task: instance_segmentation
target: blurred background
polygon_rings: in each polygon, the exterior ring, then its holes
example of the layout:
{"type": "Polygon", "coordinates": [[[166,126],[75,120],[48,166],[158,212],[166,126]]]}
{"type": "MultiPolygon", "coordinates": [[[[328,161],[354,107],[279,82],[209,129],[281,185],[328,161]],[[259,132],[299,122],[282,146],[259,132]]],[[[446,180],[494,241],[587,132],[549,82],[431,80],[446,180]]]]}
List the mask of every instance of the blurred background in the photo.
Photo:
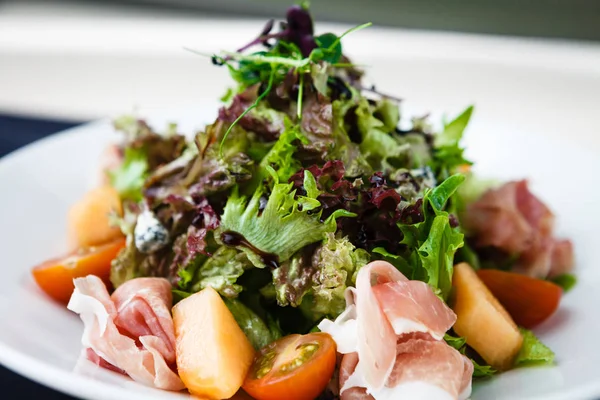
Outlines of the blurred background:
{"type": "MultiPolygon", "coordinates": [[[[267,18],[281,19],[292,0],[103,0],[58,1],[0,0],[0,157],[32,141],[83,122],[135,111],[142,115],[165,109],[191,106],[202,107],[204,99],[218,99],[223,93],[230,79],[225,68],[216,68],[206,59],[182,50],[185,45],[208,53],[226,49],[235,49],[257,34],[267,18]]],[[[459,108],[476,100],[483,119],[500,109],[507,122],[528,131],[559,135],[565,132],[589,132],[589,126],[568,115],[596,115],[600,102],[600,0],[313,0],[310,7],[321,31],[342,32],[351,26],[370,21],[376,26],[344,40],[344,48],[356,59],[374,66],[368,74],[388,91],[433,108],[456,104],[459,108]],[[544,121],[531,121],[527,114],[532,105],[545,109],[549,117],[544,121]],[[537,90],[523,90],[524,81],[537,90]]],[[[65,399],[69,398],[41,387],[0,368],[1,398],[20,399],[65,399]]]]}
{"type": "MultiPolygon", "coordinates": [[[[225,70],[212,68],[205,60],[184,51],[183,45],[210,51],[235,48],[257,33],[267,17],[281,18],[292,0],[98,0],[60,1],[0,0],[0,113],[63,120],[82,121],[128,111],[139,106],[151,108],[189,104],[200,94],[213,98],[221,94],[227,78],[225,70]],[[211,74],[210,82],[202,78],[209,70],[211,74]]],[[[317,20],[328,22],[319,29],[342,31],[348,26],[371,21],[377,26],[374,30],[387,32],[396,27],[407,33],[432,33],[440,41],[463,40],[464,47],[472,46],[464,41],[478,34],[490,35],[494,38],[521,38],[575,48],[600,41],[600,0],[589,0],[313,0],[310,7],[317,20]]],[[[402,42],[368,43],[381,54],[403,51],[402,42]]]]}

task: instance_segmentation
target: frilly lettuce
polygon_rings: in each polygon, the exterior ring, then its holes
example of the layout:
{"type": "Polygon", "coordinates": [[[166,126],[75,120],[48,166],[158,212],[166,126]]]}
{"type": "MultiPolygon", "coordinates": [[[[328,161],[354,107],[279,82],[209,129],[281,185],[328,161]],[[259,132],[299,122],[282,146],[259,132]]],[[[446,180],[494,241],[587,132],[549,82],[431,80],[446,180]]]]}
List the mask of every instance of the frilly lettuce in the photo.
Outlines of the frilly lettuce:
{"type": "Polygon", "coordinates": [[[345,176],[352,177],[366,176],[371,174],[373,170],[361,152],[359,145],[351,140],[348,130],[354,128],[346,125],[346,121],[347,115],[355,106],[354,102],[350,101],[335,100],[332,104],[333,122],[333,133],[335,145],[331,151],[328,160],[340,160],[343,164],[345,168],[345,176]]]}
{"type": "Polygon", "coordinates": [[[426,281],[444,299],[448,298],[451,288],[455,252],[464,245],[464,235],[456,228],[452,227],[449,213],[444,210],[449,199],[456,191],[465,178],[463,175],[457,174],[452,176],[433,189],[427,191],[422,201],[423,213],[423,221],[411,225],[398,224],[404,236],[402,243],[408,248],[404,254],[398,256],[390,254],[379,248],[376,252],[382,255],[405,273],[409,272],[411,278],[426,281]]]}
{"type": "Polygon", "coordinates": [[[296,144],[307,143],[306,137],[302,134],[297,126],[292,125],[290,121],[286,117],[285,122],[285,128],[271,149],[261,161],[259,167],[259,176],[261,179],[268,176],[267,167],[271,167],[277,174],[278,179],[281,183],[286,181],[301,168],[300,162],[293,156],[297,150],[296,144]]]}
{"type": "Polygon", "coordinates": [[[336,238],[333,233],[328,233],[326,239],[313,256],[313,267],[315,271],[313,278],[312,295],[311,304],[305,304],[304,310],[308,305],[313,313],[335,317],[341,313],[345,307],[344,293],[347,287],[355,285],[358,270],[369,262],[370,257],[366,250],[358,249],[346,238],[336,238]]]}
{"type": "Polygon", "coordinates": [[[325,316],[334,318],[344,311],[346,305],[344,294],[347,287],[355,285],[358,270],[369,262],[369,255],[366,250],[358,249],[346,238],[338,238],[332,233],[327,233],[326,238],[321,245],[312,251],[300,251],[289,260],[273,271],[273,283],[263,290],[263,294],[273,291],[278,304],[282,306],[290,305],[294,307],[299,307],[305,316],[311,321],[315,321],[325,316]]]}
{"type": "Polygon", "coordinates": [[[312,280],[315,270],[312,264],[311,255],[308,251],[299,251],[290,259],[284,262],[277,268],[272,271],[273,279],[273,287],[277,303],[281,306],[289,306],[298,307],[302,302],[305,295],[312,285],[312,280]]]}
{"type": "Polygon", "coordinates": [[[193,262],[179,272],[181,279],[179,283],[180,290],[183,292],[194,293],[210,286],[226,298],[235,298],[243,290],[242,286],[235,283],[243,273],[252,266],[245,254],[233,248],[222,246],[209,258],[199,265],[199,262],[193,262]]]}
{"type": "MultiPolygon", "coordinates": [[[[276,256],[279,262],[287,261],[292,255],[305,246],[323,240],[328,232],[336,232],[336,218],[354,216],[345,210],[337,210],[324,221],[320,220],[322,212],[315,210],[321,205],[316,198],[318,193],[307,193],[307,196],[296,196],[296,191],[292,189],[293,183],[275,183],[264,208],[261,207],[261,198],[266,195],[264,187],[260,186],[249,200],[235,189],[227,201],[221,220],[221,226],[219,232],[235,232],[241,235],[253,246],[263,252],[276,256]]],[[[254,265],[261,268],[265,266],[263,260],[255,253],[246,247],[242,247],[254,265]]],[[[305,178],[309,187],[317,187],[312,174],[306,173],[305,178]]],[[[272,176],[276,179],[276,173],[272,170],[272,176]]]]}

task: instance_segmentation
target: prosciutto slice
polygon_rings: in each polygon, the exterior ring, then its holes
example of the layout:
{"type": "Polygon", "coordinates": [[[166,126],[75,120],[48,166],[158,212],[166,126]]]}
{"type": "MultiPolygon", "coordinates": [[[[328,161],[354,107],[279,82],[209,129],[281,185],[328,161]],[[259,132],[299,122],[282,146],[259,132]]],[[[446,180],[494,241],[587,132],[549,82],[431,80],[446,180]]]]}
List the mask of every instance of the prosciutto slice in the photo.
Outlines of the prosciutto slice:
{"type": "Polygon", "coordinates": [[[445,334],[454,324],[457,318],[453,311],[439,299],[425,282],[417,281],[397,281],[374,286],[372,290],[380,306],[387,318],[391,323],[396,335],[400,335],[412,332],[418,332],[429,333],[435,340],[442,340],[445,334]]]}
{"type": "Polygon", "coordinates": [[[113,370],[121,371],[140,383],[162,389],[177,391],[184,389],[184,385],[171,367],[175,361],[175,340],[173,323],[170,311],[172,301],[169,281],[161,278],[140,278],[128,281],[120,287],[110,296],[101,278],[91,275],[84,278],[74,279],[75,289],[68,306],[69,309],[79,314],[84,323],[82,342],[91,360],[101,365],[110,364],[113,370]]]}
{"type": "Polygon", "coordinates": [[[334,322],[326,320],[319,325],[320,330],[331,334],[338,345],[338,352],[345,354],[341,361],[339,377],[341,400],[371,399],[380,400],[401,398],[420,399],[462,399],[469,396],[473,367],[472,362],[443,341],[443,335],[455,322],[456,316],[433,292],[427,284],[417,281],[410,281],[390,264],[382,261],[375,261],[364,267],[358,272],[356,288],[347,291],[347,310],[334,322]]]}
{"type": "Polygon", "coordinates": [[[574,264],[573,248],[570,241],[564,240],[557,240],[553,235],[555,217],[548,207],[529,191],[527,181],[523,180],[515,182],[509,182],[496,189],[489,190],[476,201],[468,205],[461,221],[474,239],[476,247],[495,247],[509,254],[520,255],[514,267],[516,271],[538,278],[545,278],[549,276],[556,276],[570,271],[574,264]]]}

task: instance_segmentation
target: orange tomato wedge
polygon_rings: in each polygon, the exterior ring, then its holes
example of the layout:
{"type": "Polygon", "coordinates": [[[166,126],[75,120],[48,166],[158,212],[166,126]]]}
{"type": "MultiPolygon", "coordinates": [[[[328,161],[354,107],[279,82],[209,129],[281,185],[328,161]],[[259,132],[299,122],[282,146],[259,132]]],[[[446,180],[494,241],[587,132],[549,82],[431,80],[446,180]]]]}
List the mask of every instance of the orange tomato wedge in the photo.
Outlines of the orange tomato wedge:
{"type": "Polygon", "coordinates": [[[47,261],[33,268],[32,273],[35,280],[39,286],[44,292],[57,301],[62,303],[67,304],[74,289],[73,278],[82,277],[89,275],[96,275],[102,279],[109,287],[110,283],[109,279],[111,262],[125,245],[125,239],[121,239],[104,245],[83,248],[63,257],[55,258],[47,261]]]}
{"type": "Polygon", "coordinates": [[[249,395],[258,400],[313,400],[325,389],[334,372],[336,361],[336,346],[331,336],[325,333],[311,333],[306,335],[289,335],[264,347],[257,352],[250,370],[242,387],[249,395]]]}
{"type": "Polygon", "coordinates": [[[563,288],[551,282],[516,273],[497,270],[486,269],[477,271],[478,276],[513,318],[517,325],[530,329],[541,323],[553,314],[559,306],[563,288]]]}

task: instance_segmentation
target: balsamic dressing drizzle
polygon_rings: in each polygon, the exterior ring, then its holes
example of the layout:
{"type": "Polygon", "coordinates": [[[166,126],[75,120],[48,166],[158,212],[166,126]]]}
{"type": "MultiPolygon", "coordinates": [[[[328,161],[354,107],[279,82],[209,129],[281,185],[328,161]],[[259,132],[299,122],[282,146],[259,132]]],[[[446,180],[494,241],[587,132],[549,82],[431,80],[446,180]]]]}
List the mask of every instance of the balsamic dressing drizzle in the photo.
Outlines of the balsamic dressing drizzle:
{"type": "Polygon", "coordinates": [[[270,253],[265,252],[259,249],[253,245],[242,235],[236,232],[230,231],[226,231],[221,234],[221,240],[225,245],[234,247],[237,246],[242,246],[248,248],[260,257],[264,263],[266,265],[273,269],[278,268],[279,266],[279,260],[277,255],[270,253]]]}

